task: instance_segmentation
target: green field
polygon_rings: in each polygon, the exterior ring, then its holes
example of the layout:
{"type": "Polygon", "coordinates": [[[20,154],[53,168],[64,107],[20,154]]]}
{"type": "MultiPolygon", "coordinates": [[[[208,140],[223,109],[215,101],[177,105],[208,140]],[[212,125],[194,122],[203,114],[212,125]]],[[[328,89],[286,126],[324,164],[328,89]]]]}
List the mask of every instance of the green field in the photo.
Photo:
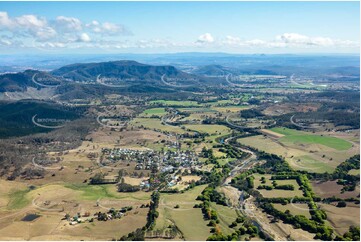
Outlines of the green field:
{"type": "Polygon", "coordinates": [[[217,211],[218,218],[220,221],[219,225],[223,234],[230,234],[234,232],[235,230],[231,228],[229,228],[229,225],[237,219],[238,215],[236,210],[232,209],[227,206],[219,205],[215,203],[212,202],[211,204],[211,208],[217,211]]]}
{"type": "Polygon", "coordinates": [[[114,184],[98,185],[76,184],[67,184],[63,187],[69,188],[76,191],[80,191],[80,198],[86,200],[96,200],[100,198],[112,198],[117,199],[140,200],[149,200],[150,198],[150,194],[148,193],[143,192],[139,191],[140,192],[126,193],[122,193],[116,192],[114,184]]]}
{"type": "Polygon", "coordinates": [[[348,174],[353,175],[360,175],[360,170],[354,169],[353,169],[349,171],[348,174]]]}
{"type": "Polygon", "coordinates": [[[308,204],[289,204],[283,205],[278,203],[274,203],[273,205],[275,209],[280,210],[278,211],[284,212],[287,210],[289,210],[292,215],[303,215],[308,218],[309,218],[310,220],[311,216],[309,212],[308,204]]]}
{"type": "Polygon", "coordinates": [[[351,148],[352,144],[349,142],[345,140],[339,138],[328,136],[314,135],[306,132],[294,130],[286,128],[272,128],[271,131],[285,135],[285,136],[280,138],[279,141],[284,142],[296,143],[313,144],[319,144],[338,150],[347,150],[351,148]]]}
{"type": "Polygon", "coordinates": [[[150,108],[152,109],[148,109],[141,113],[140,116],[150,116],[154,115],[163,116],[167,113],[165,110],[165,108],[150,108]]]}
{"type": "Polygon", "coordinates": [[[242,106],[230,105],[230,106],[214,107],[212,109],[216,110],[216,111],[224,113],[233,112],[233,113],[235,112],[239,112],[239,111],[251,108],[253,106],[242,106]]]}
{"type": "Polygon", "coordinates": [[[179,108],[178,110],[182,112],[197,113],[213,113],[217,112],[217,111],[210,108],[179,108]]]}
{"type": "Polygon", "coordinates": [[[140,127],[142,126],[146,128],[151,129],[159,130],[165,132],[174,132],[180,134],[186,133],[184,132],[186,131],[182,129],[178,126],[164,125],[162,124],[160,119],[152,118],[136,118],[131,121],[131,124],[135,126],[140,127]]]}
{"type": "Polygon", "coordinates": [[[256,136],[242,138],[237,140],[239,143],[251,146],[263,151],[281,156],[296,170],[302,170],[319,173],[328,172],[332,173],[339,164],[355,154],[358,151],[354,149],[350,149],[346,151],[338,150],[325,146],[317,144],[310,144],[306,145],[297,143],[285,142],[280,142],[280,139],[285,138],[276,139],[265,136],[258,135],[256,136]]]}
{"type": "Polygon", "coordinates": [[[156,229],[162,230],[166,228],[173,223],[179,228],[186,240],[206,240],[210,234],[210,227],[207,226],[207,222],[203,219],[203,215],[200,208],[193,208],[194,205],[201,202],[195,200],[199,196],[206,186],[207,185],[197,186],[192,189],[187,191],[183,193],[175,194],[161,194],[159,209],[158,207],[159,216],[156,221],[155,231],[156,229]],[[177,209],[173,207],[178,204],[180,207],[177,209]]]}
{"type": "Polygon", "coordinates": [[[30,203],[30,202],[26,197],[26,196],[30,190],[28,189],[24,190],[18,190],[13,192],[9,194],[9,203],[7,204],[7,208],[10,209],[20,209],[24,207],[30,203]]]}
{"type": "Polygon", "coordinates": [[[148,102],[152,105],[154,105],[161,104],[167,106],[201,106],[201,105],[194,101],[182,101],[164,100],[156,100],[148,102]]]}
{"type": "Polygon", "coordinates": [[[201,125],[195,124],[197,125],[185,125],[186,130],[187,129],[201,133],[206,133],[210,135],[206,137],[206,140],[210,141],[215,142],[216,137],[217,138],[231,133],[231,129],[223,125],[213,125],[199,124],[201,125]]]}
{"type": "Polygon", "coordinates": [[[267,198],[280,197],[293,197],[297,196],[299,197],[303,197],[303,193],[302,190],[299,190],[299,186],[296,180],[278,180],[276,181],[278,185],[293,185],[295,189],[293,191],[291,190],[281,190],[277,189],[269,190],[261,189],[263,190],[259,190],[256,188],[260,185],[267,185],[271,186],[272,185],[272,181],[270,180],[271,176],[271,175],[264,174],[266,175],[260,174],[253,174],[254,178],[254,186],[263,196],[267,198]],[[266,178],[266,183],[262,184],[260,180],[262,176],[266,178]]]}

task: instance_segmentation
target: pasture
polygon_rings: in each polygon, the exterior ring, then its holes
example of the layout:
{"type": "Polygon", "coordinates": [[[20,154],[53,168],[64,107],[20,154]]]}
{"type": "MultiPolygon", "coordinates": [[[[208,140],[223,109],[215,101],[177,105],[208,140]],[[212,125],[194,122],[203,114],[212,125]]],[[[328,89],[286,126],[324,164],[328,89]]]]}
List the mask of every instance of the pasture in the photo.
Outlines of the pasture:
{"type": "Polygon", "coordinates": [[[180,230],[182,234],[186,240],[206,240],[210,233],[210,227],[207,226],[207,222],[203,219],[203,215],[200,208],[193,208],[194,205],[201,202],[196,200],[197,196],[200,195],[206,186],[205,184],[201,186],[197,186],[192,189],[179,194],[161,194],[159,208],[158,207],[159,216],[156,221],[155,230],[159,229],[162,230],[166,228],[171,224],[175,224],[180,230]],[[173,208],[177,205],[179,205],[179,208],[173,208]]]}
{"type": "Polygon", "coordinates": [[[338,138],[330,136],[319,135],[315,135],[307,132],[299,131],[286,128],[272,128],[271,131],[284,135],[284,137],[280,137],[279,141],[284,143],[305,144],[319,144],[338,150],[347,150],[351,148],[352,146],[353,145],[349,142],[345,140],[338,138]]]}
{"type": "Polygon", "coordinates": [[[360,226],[360,209],[359,205],[352,204],[348,203],[348,206],[343,208],[339,208],[331,204],[319,204],[321,208],[321,209],[325,210],[327,214],[327,221],[330,222],[330,223],[337,233],[341,235],[348,231],[349,227],[352,226],[360,226]]]}
{"type": "MultiPolygon", "coordinates": [[[[148,208],[140,208],[140,205],[149,203],[150,193],[118,193],[115,186],[95,186],[61,183],[43,185],[34,187],[32,190],[26,189],[21,185],[17,188],[13,186],[14,182],[6,182],[9,188],[7,193],[2,193],[0,201],[4,200],[8,201],[8,206],[0,208],[0,238],[8,240],[51,240],[55,239],[62,240],[105,240],[117,239],[145,225],[148,208]],[[88,211],[91,217],[98,211],[104,212],[110,209],[111,207],[120,208],[125,206],[133,206],[133,210],[121,219],[112,220],[104,222],[98,221],[90,222],[86,221],[82,223],[74,225],[69,225],[69,221],[63,220],[65,214],[69,213],[72,217],[78,213],[83,214],[88,211]],[[28,214],[36,214],[40,217],[30,222],[22,221],[22,218],[28,214]],[[32,225],[29,231],[29,225],[32,225]]],[[[2,180],[1,185],[6,185],[2,180]]]]}
{"type": "Polygon", "coordinates": [[[292,185],[294,186],[294,190],[283,190],[275,189],[271,190],[259,189],[256,188],[260,185],[265,185],[272,186],[272,180],[270,180],[271,176],[272,175],[262,174],[253,174],[254,180],[254,188],[258,190],[263,196],[267,198],[282,197],[293,197],[297,196],[299,197],[303,197],[303,193],[298,184],[296,180],[276,180],[277,184],[280,185],[292,185]],[[261,183],[261,178],[265,176],[266,182],[267,183],[261,183]]]}
{"type": "Polygon", "coordinates": [[[341,193],[341,189],[344,187],[341,185],[337,184],[337,181],[329,181],[325,182],[317,181],[313,181],[312,184],[313,190],[318,197],[324,198],[333,197],[333,196],[344,199],[349,198],[356,198],[360,193],[360,188],[358,185],[355,190],[356,191],[347,191],[343,193],[341,193]]]}
{"type": "Polygon", "coordinates": [[[309,218],[310,220],[311,216],[309,212],[308,204],[295,203],[284,205],[283,205],[279,203],[275,203],[271,205],[273,205],[275,209],[280,210],[278,211],[284,212],[287,210],[289,210],[291,215],[303,215],[308,218],[309,218]]]}
{"type": "Polygon", "coordinates": [[[165,100],[155,100],[148,103],[151,105],[156,105],[173,106],[201,106],[201,105],[194,101],[183,101],[165,100]]]}
{"type": "MultiPolygon", "coordinates": [[[[318,173],[328,172],[332,173],[335,168],[341,163],[352,156],[359,153],[358,145],[353,145],[352,149],[344,150],[338,150],[321,144],[315,143],[283,142],[282,139],[287,138],[287,133],[294,132],[293,130],[285,130],[284,134],[285,136],[279,138],[275,138],[275,135],[271,134],[260,135],[243,138],[237,140],[239,143],[247,145],[269,153],[275,154],[284,157],[293,169],[298,170],[303,170],[313,172],[320,172],[318,173]]],[[[279,130],[274,131],[273,129],[270,131],[275,132],[279,130]]]]}
{"type": "Polygon", "coordinates": [[[216,210],[218,218],[220,221],[219,225],[221,230],[223,234],[230,234],[234,232],[234,229],[230,228],[229,229],[229,225],[237,219],[238,215],[236,210],[228,207],[228,206],[219,205],[215,203],[212,202],[211,204],[211,208],[215,210],[216,210]]]}
{"type": "Polygon", "coordinates": [[[160,116],[164,116],[167,112],[166,113],[165,108],[150,108],[152,109],[148,109],[144,111],[140,114],[140,117],[148,117],[153,115],[160,116]]]}
{"type": "Polygon", "coordinates": [[[157,130],[164,132],[168,132],[182,134],[186,132],[178,126],[166,125],[162,124],[160,119],[150,118],[136,118],[131,121],[131,125],[133,125],[137,127],[142,127],[147,128],[153,130],[157,130]]]}

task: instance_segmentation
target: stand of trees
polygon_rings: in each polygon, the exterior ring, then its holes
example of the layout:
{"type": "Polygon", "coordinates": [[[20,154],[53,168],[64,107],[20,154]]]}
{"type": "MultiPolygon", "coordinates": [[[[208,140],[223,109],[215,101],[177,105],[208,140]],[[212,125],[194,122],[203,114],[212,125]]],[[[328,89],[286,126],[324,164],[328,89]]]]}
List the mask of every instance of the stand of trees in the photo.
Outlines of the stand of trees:
{"type": "Polygon", "coordinates": [[[146,229],[149,230],[153,229],[155,225],[156,219],[159,215],[158,211],[155,210],[158,208],[160,198],[160,194],[157,192],[153,192],[153,193],[151,196],[151,200],[149,208],[149,211],[147,215],[147,222],[145,226],[146,229]]]}

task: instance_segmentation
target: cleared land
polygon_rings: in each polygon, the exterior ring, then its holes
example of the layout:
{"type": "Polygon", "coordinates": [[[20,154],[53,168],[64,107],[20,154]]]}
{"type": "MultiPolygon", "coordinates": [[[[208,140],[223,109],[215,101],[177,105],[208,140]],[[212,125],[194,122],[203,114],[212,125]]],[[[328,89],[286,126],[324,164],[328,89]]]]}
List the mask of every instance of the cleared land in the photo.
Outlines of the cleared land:
{"type": "MultiPolygon", "coordinates": [[[[269,153],[272,153],[284,157],[289,164],[296,170],[303,170],[313,172],[328,172],[332,173],[336,167],[338,165],[350,157],[359,153],[359,145],[355,143],[353,144],[343,139],[327,136],[317,136],[316,142],[313,138],[312,143],[309,138],[302,138],[305,135],[292,135],[301,131],[289,130],[291,129],[276,128],[278,129],[271,129],[271,132],[278,133],[285,136],[277,138],[273,135],[268,135],[268,134],[249,137],[238,139],[239,143],[251,146],[269,153]],[[332,143],[335,139],[342,144],[346,143],[351,145],[351,148],[346,150],[335,149],[320,143],[324,141],[325,138],[332,143]],[[301,137],[300,139],[303,143],[296,141],[296,137],[301,137]],[[293,137],[294,142],[289,139],[287,141],[287,137],[293,137]],[[306,139],[307,141],[303,142],[306,139]]],[[[310,136],[316,136],[311,134],[310,136]]]]}
{"type": "Polygon", "coordinates": [[[213,203],[211,203],[211,208],[217,211],[218,218],[220,221],[219,225],[221,230],[223,234],[230,234],[234,232],[234,229],[230,228],[229,229],[229,225],[237,219],[238,215],[236,211],[236,210],[230,208],[226,206],[220,205],[213,203]]]}
{"type": "Polygon", "coordinates": [[[152,118],[136,118],[131,121],[132,126],[133,125],[139,127],[143,127],[154,130],[159,130],[165,132],[171,132],[181,134],[185,133],[185,130],[184,130],[177,126],[166,125],[162,124],[160,119],[152,118]]]}
{"type": "Polygon", "coordinates": [[[292,215],[303,215],[308,218],[311,218],[311,216],[309,212],[309,209],[307,204],[290,204],[284,205],[277,203],[273,204],[273,206],[278,210],[284,212],[287,210],[289,210],[292,215]]]}
{"type": "Polygon", "coordinates": [[[338,150],[347,150],[351,148],[352,144],[349,142],[345,140],[330,136],[313,135],[313,134],[301,131],[294,130],[285,128],[272,128],[271,131],[285,135],[284,137],[280,138],[280,141],[285,143],[288,142],[294,143],[315,144],[320,144],[338,150]]]}
{"type": "Polygon", "coordinates": [[[139,115],[141,116],[153,116],[151,115],[164,116],[167,112],[166,113],[165,108],[150,108],[152,109],[148,109],[144,111],[142,111],[144,112],[139,115]]]}
{"type": "Polygon", "coordinates": [[[325,210],[327,214],[327,219],[332,225],[338,234],[343,234],[348,231],[349,227],[349,226],[353,225],[354,226],[360,226],[360,207],[357,205],[352,204],[348,204],[348,206],[344,208],[337,208],[336,206],[329,204],[320,204],[321,209],[325,210]]]}
{"type": "Polygon", "coordinates": [[[165,100],[155,100],[148,102],[152,105],[161,104],[167,106],[201,106],[201,105],[194,101],[181,101],[165,100]]]}
{"type": "Polygon", "coordinates": [[[19,185],[15,182],[1,181],[1,188],[7,195],[2,194],[1,201],[6,202],[7,206],[1,206],[0,211],[0,235],[2,239],[7,240],[105,240],[118,239],[122,236],[127,234],[144,225],[146,221],[147,208],[140,208],[140,205],[149,203],[150,193],[139,192],[135,193],[118,193],[115,186],[106,185],[102,186],[97,186],[66,184],[61,183],[38,186],[31,189],[24,189],[23,185],[19,185]],[[103,222],[98,221],[81,223],[76,225],[69,225],[68,221],[62,219],[67,212],[72,216],[78,213],[83,214],[90,211],[91,216],[95,213],[99,211],[105,212],[111,208],[120,208],[125,206],[133,206],[133,210],[129,212],[126,216],[120,219],[103,222]],[[30,222],[22,221],[22,218],[28,214],[36,214],[41,216],[30,222]]]}
{"type": "Polygon", "coordinates": [[[355,191],[341,193],[342,185],[337,184],[337,181],[326,181],[328,182],[313,181],[312,184],[313,190],[316,194],[322,198],[326,198],[334,196],[340,198],[344,199],[347,198],[353,198],[357,197],[360,193],[360,188],[358,185],[355,190],[355,191]]]}
{"type": "Polygon", "coordinates": [[[254,178],[254,186],[263,196],[267,198],[280,197],[293,197],[297,196],[302,198],[303,194],[302,190],[299,190],[299,186],[296,180],[276,180],[276,181],[278,185],[293,185],[295,189],[293,191],[291,190],[285,190],[275,189],[271,190],[259,189],[256,188],[260,185],[265,185],[272,186],[272,180],[270,180],[271,176],[271,175],[264,174],[266,175],[258,174],[253,174],[254,178]],[[266,183],[261,183],[261,177],[265,177],[266,181],[266,183]]]}
{"type": "Polygon", "coordinates": [[[207,226],[207,222],[203,219],[203,215],[200,208],[193,208],[194,205],[200,203],[200,201],[196,201],[197,196],[200,195],[206,186],[205,184],[201,186],[197,186],[192,189],[180,194],[161,194],[160,202],[158,210],[159,212],[159,216],[156,221],[156,225],[155,229],[163,229],[167,228],[171,224],[175,224],[180,230],[186,240],[206,240],[209,235],[210,237],[210,227],[207,226]],[[177,205],[179,205],[179,208],[173,208],[177,205]]]}

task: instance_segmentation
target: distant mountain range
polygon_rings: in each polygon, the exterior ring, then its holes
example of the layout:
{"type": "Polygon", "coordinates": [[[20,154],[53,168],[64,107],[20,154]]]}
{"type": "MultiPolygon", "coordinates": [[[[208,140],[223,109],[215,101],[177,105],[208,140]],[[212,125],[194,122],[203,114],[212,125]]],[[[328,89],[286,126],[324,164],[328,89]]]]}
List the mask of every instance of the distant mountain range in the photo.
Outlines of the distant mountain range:
{"type": "MultiPolygon", "coordinates": [[[[269,57],[261,55],[255,56],[233,56],[221,55],[219,56],[205,56],[201,58],[214,58],[214,64],[204,65],[195,65],[178,63],[178,68],[173,65],[165,64],[149,65],[130,60],[70,64],[48,72],[35,70],[28,70],[16,73],[9,73],[0,75],[0,99],[8,100],[29,98],[46,99],[54,97],[65,98],[87,98],[98,97],[103,94],[124,92],[135,93],[170,93],[179,91],[179,89],[191,91],[199,91],[208,86],[223,84],[228,85],[224,77],[228,74],[238,75],[242,74],[273,75],[285,75],[290,76],[294,74],[327,78],[330,80],[342,78],[346,81],[359,81],[359,69],[353,57],[334,57],[330,58],[324,57],[271,56],[269,57]],[[219,64],[221,59],[225,64],[219,64]],[[310,67],[313,62],[315,66],[310,67]],[[291,62],[292,66],[287,64],[291,62]]],[[[181,61],[177,58],[176,62],[181,61]]]]}
{"type": "Polygon", "coordinates": [[[0,92],[25,92],[30,87],[41,89],[47,87],[56,87],[60,84],[85,83],[90,84],[100,82],[108,86],[112,86],[122,85],[127,86],[148,85],[160,87],[164,86],[169,87],[181,85],[197,84],[195,83],[199,78],[195,75],[186,73],[177,69],[173,66],[167,65],[158,66],[143,64],[133,61],[123,60],[125,61],[117,61],[94,63],[84,63],[68,65],[50,72],[46,72],[33,70],[27,70],[23,72],[15,73],[11,73],[0,75],[0,92]],[[111,82],[106,84],[104,80],[111,82]],[[172,83],[168,85],[168,81],[172,83]]]}
{"type": "Polygon", "coordinates": [[[192,76],[179,70],[172,66],[156,66],[143,64],[133,61],[114,61],[110,62],[91,63],[81,64],[74,64],[65,66],[51,72],[53,75],[60,76],[64,78],[69,79],[76,81],[95,81],[98,75],[109,78],[116,78],[128,80],[160,80],[162,75],[166,74],[165,75],[169,77],[186,78],[192,76]]]}

